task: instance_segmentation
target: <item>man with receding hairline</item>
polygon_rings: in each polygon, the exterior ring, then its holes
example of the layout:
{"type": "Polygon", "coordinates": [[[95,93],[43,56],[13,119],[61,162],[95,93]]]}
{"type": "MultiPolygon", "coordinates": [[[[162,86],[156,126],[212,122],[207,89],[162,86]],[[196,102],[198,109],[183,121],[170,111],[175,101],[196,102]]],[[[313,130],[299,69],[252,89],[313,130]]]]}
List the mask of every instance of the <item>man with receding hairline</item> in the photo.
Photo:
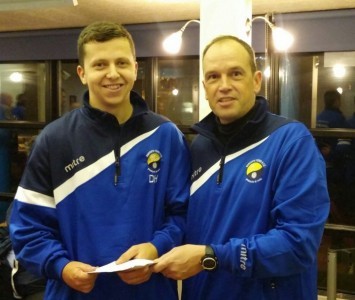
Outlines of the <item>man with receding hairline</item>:
{"type": "Polygon", "coordinates": [[[191,144],[193,171],[188,212],[185,245],[177,247],[156,260],[152,269],[168,277],[183,280],[182,300],[213,300],[217,299],[240,300],[317,300],[317,252],[329,211],[329,206],[324,161],[315,144],[312,136],[303,124],[269,113],[267,99],[257,96],[261,88],[262,74],[256,68],[253,50],[247,43],[233,36],[219,36],[204,49],[202,60],[204,90],[212,112],[192,127],[198,134],[191,144]]]}

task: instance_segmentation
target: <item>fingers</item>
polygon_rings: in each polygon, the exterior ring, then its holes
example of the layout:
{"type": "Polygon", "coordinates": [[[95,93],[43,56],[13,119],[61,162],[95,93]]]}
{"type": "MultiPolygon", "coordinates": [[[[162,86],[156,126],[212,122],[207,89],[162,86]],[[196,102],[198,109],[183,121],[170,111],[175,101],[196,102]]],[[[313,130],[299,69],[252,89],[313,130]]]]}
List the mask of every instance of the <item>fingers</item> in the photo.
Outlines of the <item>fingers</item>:
{"type": "Polygon", "coordinates": [[[153,272],[161,272],[165,276],[177,280],[181,280],[186,279],[197,274],[203,270],[200,264],[200,258],[204,255],[205,251],[205,245],[184,245],[175,248],[170,251],[159,258],[155,260],[156,264],[150,267],[153,272]]]}
{"type": "Polygon", "coordinates": [[[136,246],[135,248],[134,246],[130,248],[124,253],[116,260],[116,264],[120,264],[126,262],[130,260],[136,256],[138,252],[136,246]]]}
{"type": "Polygon", "coordinates": [[[128,284],[135,285],[148,281],[150,278],[152,273],[149,267],[147,266],[146,266],[141,268],[128,271],[118,272],[117,273],[121,280],[128,284]]]}
{"type": "Polygon", "coordinates": [[[155,259],[154,262],[156,264],[151,265],[150,268],[152,272],[157,273],[161,272],[166,268],[168,267],[168,262],[162,258],[158,258],[160,259],[155,259]]]}
{"type": "Polygon", "coordinates": [[[64,268],[62,272],[62,278],[67,285],[76,290],[85,293],[89,293],[94,287],[95,282],[98,274],[92,274],[86,273],[95,270],[95,267],[76,261],[72,261],[67,264],[64,268]]]}
{"type": "Polygon", "coordinates": [[[138,244],[131,247],[116,260],[116,264],[120,264],[135,258],[153,259],[157,258],[158,254],[156,247],[153,244],[149,243],[141,243],[143,244],[138,244]]]}
{"type": "Polygon", "coordinates": [[[82,276],[73,282],[74,284],[75,289],[84,293],[89,293],[94,287],[95,282],[96,280],[97,274],[90,274],[84,273],[86,274],[82,276]]]}

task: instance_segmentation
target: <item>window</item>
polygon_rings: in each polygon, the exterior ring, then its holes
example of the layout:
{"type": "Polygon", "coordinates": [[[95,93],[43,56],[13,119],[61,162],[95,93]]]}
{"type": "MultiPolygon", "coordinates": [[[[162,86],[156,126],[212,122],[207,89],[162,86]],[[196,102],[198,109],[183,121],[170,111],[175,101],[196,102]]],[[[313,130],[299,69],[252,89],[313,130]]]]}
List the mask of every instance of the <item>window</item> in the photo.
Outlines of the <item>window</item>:
{"type": "Polygon", "coordinates": [[[45,121],[45,82],[46,78],[45,75],[46,68],[44,63],[16,63],[12,64],[0,64],[0,92],[2,96],[0,120],[10,120],[45,121]]]}
{"type": "Polygon", "coordinates": [[[342,126],[336,125],[341,128],[329,128],[333,126],[317,126],[317,118],[319,123],[319,115],[325,109],[324,97],[326,90],[338,91],[341,95],[340,106],[332,108],[333,112],[347,120],[354,118],[355,102],[355,52],[341,52],[337,53],[322,53],[303,55],[286,55],[280,59],[281,98],[280,105],[281,114],[298,120],[309,127],[326,162],[327,181],[331,205],[329,217],[323,237],[318,257],[318,263],[319,267],[318,280],[319,287],[325,289],[327,285],[327,274],[328,252],[330,248],[337,253],[337,290],[347,293],[355,293],[352,282],[355,282],[355,191],[355,132],[354,127],[350,128],[350,123],[346,123],[342,126]],[[338,64],[338,60],[344,63],[342,65],[338,64]]]}
{"type": "Polygon", "coordinates": [[[12,198],[12,194],[16,191],[26,162],[30,146],[34,138],[38,133],[38,129],[45,124],[47,112],[46,101],[46,73],[47,67],[45,63],[11,63],[7,64],[0,64],[0,223],[5,217],[5,212],[9,202],[12,198]]]}
{"type": "Polygon", "coordinates": [[[162,59],[158,60],[157,105],[157,112],[166,116],[176,124],[179,125],[190,125],[198,121],[199,80],[199,63],[198,58],[194,59],[189,58],[187,59],[162,59]]]}
{"type": "Polygon", "coordinates": [[[78,63],[76,62],[63,62],[59,64],[60,67],[58,68],[59,74],[59,80],[60,84],[58,101],[59,99],[59,114],[60,116],[69,111],[82,105],[82,101],[86,88],[81,82],[80,78],[77,74],[77,67],[78,63]]]}

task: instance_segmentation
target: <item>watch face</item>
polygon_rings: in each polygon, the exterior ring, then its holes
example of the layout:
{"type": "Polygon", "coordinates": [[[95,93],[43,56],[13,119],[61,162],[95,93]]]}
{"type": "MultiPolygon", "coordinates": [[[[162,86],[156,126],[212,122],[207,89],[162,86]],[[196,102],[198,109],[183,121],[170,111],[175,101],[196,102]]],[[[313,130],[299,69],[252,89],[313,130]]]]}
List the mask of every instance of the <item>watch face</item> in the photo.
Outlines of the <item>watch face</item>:
{"type": "Polygon", "coordinates": [[[202,262],[202,265],[205,270],[213,270],[215,269],[217,264],[215,259],[212,257],[205,257],[202,262]]]}

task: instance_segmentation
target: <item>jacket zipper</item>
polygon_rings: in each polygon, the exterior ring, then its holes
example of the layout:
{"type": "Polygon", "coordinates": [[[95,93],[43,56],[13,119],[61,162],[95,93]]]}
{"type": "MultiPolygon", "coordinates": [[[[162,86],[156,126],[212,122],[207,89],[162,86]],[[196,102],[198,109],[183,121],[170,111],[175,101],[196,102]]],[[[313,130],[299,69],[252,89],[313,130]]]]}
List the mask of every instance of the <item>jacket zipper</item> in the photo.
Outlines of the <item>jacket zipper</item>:
{"type": "Polygon", "coordinates": [[[120,165],[120,150],[118,150],[118,155],[116,150],[115,152],[115,170],[114,181],[114,185],[117,186],[118,182],[118,178],[121,174],[120,165]]]}
{"type": "Polygon", "coordinates": [[[119,128],[118,141],[116,136],[113,137],[114,141],[114,145],[115,163],[115,167],[114,182],[114,186],[116,186],[118,185],[119,177],[121,174],[120,158],[121,146],[121,132],[122,128],[118,125],[119,128]]]}
{"type": "Polygon", "coordinates": [[[220,182],[221,184],[223,179],[223,175],[225,160],[225,156],[224,154],[221,158],[220,162],[220,166],[219,171],[217,177],[217,183],[219,186],[220,182]]]}

